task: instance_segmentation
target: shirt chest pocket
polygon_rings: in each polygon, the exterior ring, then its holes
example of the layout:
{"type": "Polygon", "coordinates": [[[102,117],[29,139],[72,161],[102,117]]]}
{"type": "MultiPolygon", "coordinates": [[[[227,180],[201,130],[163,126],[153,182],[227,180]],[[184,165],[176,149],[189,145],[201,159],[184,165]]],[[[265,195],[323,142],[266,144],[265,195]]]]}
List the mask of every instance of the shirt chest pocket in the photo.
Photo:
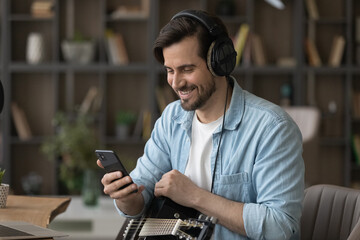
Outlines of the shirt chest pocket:
{"type": "Polygon", "coordinates": [[[250,192],[251,184],[249,176],[250,175],[246,172],[242,172],[238,173],[229,175],[221,175],[214,181],[218,181],[214,184],[216,185],[216,190],[215,188],[216,193],[228,199],[236,201],[247,202],[250,200],[250,192]]]}

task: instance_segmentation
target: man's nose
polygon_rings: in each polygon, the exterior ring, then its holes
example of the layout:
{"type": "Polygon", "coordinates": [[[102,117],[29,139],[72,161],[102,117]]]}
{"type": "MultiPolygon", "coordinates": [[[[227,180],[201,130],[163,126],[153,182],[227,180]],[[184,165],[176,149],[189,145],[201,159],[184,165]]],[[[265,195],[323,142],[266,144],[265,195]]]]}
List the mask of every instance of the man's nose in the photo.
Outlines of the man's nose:
{"type": "Polygon", "coordinates": [[[183,78],[182,78],[180,74],[176,73],[174,73],[172,77],[171,85],[173,89],[179,89],[183,86],[185,82],[183,78]]]}

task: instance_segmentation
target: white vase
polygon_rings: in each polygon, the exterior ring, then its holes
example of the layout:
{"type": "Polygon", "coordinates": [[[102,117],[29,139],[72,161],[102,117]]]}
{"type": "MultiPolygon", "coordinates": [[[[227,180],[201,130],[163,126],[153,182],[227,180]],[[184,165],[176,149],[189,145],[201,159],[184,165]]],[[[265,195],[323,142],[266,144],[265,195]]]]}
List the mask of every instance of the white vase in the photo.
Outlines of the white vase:
{"type": "Polygon", "coordinates": [[[44,61],[45,57],[44,39],[42,34],[33,32],[29,34],[27,41],[26,52],[26,59],[29,64],[38,64],[44,61]]]}
{"type": "Polygon", "coordinates": [[[7,198],[9,191],[9,185],[7,184],[1,184],[0,187],[0,208],[5,208],[6,206],[7,198]]]}

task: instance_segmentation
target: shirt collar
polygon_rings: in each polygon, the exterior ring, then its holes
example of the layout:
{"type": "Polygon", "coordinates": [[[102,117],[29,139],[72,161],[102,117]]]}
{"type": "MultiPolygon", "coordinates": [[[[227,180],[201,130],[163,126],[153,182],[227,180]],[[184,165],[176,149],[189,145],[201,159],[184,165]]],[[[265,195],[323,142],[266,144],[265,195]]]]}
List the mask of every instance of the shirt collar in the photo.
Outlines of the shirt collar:
{"type": "MultiPolygon", "coordinates": [[[[232,130],[236,129],[241,122],[243,117],[245,106],[245,93],[243,89],[239,85],[234,77],[230,76],[232,81],[234,82],[233,87],[233,91],[230,106],[226,113],[225,118],[225,129],[232,130]]],[[[191,129],[192,120],[195,113],[195,111],[187,111],[183,110],[178,114],[173,116],[172,119],[175,122],[182,125],[183,128],[187,131],[191,129]]],[[[222,129],[220,128],[217,130],[219,131],[222,129]]]]}

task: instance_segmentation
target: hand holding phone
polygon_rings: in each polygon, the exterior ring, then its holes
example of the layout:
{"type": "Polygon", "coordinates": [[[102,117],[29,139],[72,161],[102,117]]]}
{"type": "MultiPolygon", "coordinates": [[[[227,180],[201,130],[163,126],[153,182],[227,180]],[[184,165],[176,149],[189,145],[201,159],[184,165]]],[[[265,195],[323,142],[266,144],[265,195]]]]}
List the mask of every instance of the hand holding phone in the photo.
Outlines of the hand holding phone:
{"type": "MultiPolygon", "coordinates": [[[[95,152],[102,165],[107,173],[115,172],[116,171],[121,171],[124,177],[129,175],[125,168],[121,162],[119,158],[114,151],[110,150],[96,150],[95,152]]],[[[125,188],[133,183],[134,182],[131,182],[118,189],[122,189],[125,188]]],[[[133,191],[136,192],[137,192],[137,190],[133,191]]]]}

